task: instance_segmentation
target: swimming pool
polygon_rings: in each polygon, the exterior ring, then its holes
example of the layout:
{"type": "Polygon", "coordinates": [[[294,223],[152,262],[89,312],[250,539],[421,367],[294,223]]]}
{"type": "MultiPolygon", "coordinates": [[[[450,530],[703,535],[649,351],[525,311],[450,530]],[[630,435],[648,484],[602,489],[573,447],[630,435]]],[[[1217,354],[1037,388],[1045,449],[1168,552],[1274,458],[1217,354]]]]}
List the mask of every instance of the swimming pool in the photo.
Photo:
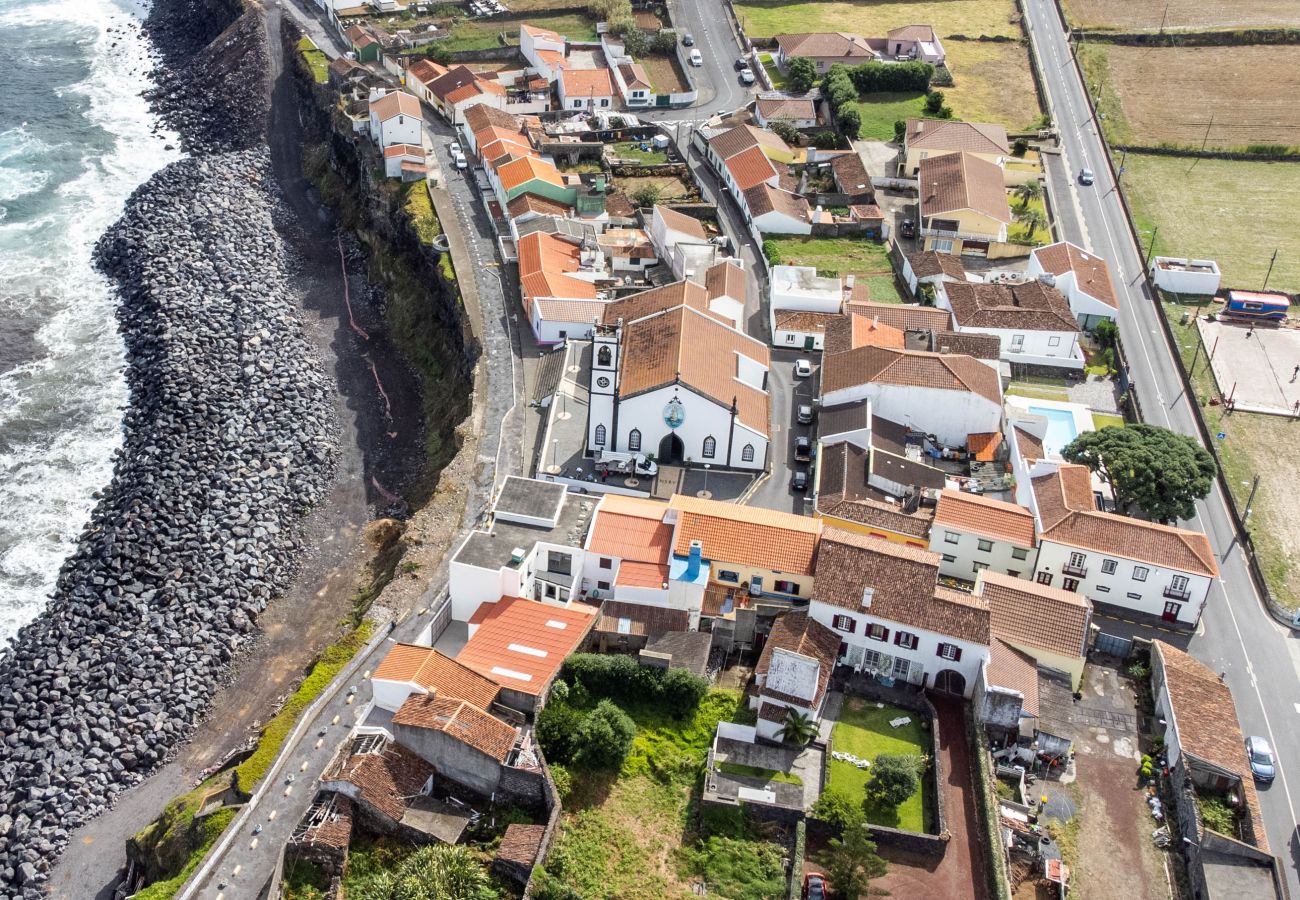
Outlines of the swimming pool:
{"type": "Polygon", "coordinates": [[[1047,429],[1043,442],[1045,451],[1052,456],[1059,456],[1061,449],[1075,439],[1078,434],[1072,410],[1033,406],[1029,406],[1028,411],[1033,414],[1045,417],[1048,421],[1047,429]]]}

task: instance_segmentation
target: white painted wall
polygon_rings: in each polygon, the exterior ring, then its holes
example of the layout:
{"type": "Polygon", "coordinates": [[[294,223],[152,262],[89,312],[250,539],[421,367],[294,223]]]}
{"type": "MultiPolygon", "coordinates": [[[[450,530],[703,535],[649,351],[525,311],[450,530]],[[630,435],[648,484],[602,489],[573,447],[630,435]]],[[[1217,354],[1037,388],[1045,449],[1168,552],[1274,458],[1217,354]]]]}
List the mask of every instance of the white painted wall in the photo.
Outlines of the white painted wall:
{"type": "MultiPolygon", "coordinates": [[[[737,421],[731,456],[727,456],[732,423],[730,410],[682,386],[675,393],[685,409],[685,422],[675,431],[684,443],[684,455],[697,463],[760,470],[765,467],[768,440],[765,434],[749,428],[737,421]],[[713,436],[717,442],[715,456],[710,459],[703,456],[704,439],[713,436]],[[742,448],[747,442],[755,445],[753,462],[742,461],[742,448]]],[[[667,387],[624,400],[619,404],[617,447],[608,449],[626,450],[631,429],[638,428],[642,434],[641,452],[658,453],[661,440],[670,430],[663,420],[663,408],[674,395],[673,387],[667,387]]],[[[588,446],[593,450],[597,411],[593,402],[588,446]]],[[[606,427],[612,434],[612,423],[605,421],[606,427]]],[[[756,427],[766,428],[769,423],[756,423],[756,427]]]]}
{"type": "Polygon", "coordinates": [[[778,265],[772,267],[769,278],[769,306],[771,310],[792,310],[828,313],[839,313],[843,298],[843,287],[839,278],[819,278],[815,268],[810,266],[796,266],[778,265]]]}
{"type": "Polygon", "coordinates": [[[848,610],[813,599],[809,607],[809,616],[835,631],[850,648],[848,659],[852,657],[855,648],[875,651],[892,657],[907,659],[913,668],[907,680],[915,684],[932,684],[936,674],[945,669],[953,669],[965,677],[965,696],[969,698],[975,687],[981,668],[988,662],[988,647],[933,631],[905,625],[870,615],[868,611],[859,612],[848,610]],[[908,650],[894,643],[896,633],[900,630],[916,635],[918,640],[915,649],[908,650]],[[961,659],[956,661],[945,659],[937,655],[940,643],[952,644],[961,649],[961,659]],[[867,624],[881,624],[890,630],[884,642],[866,637],[867,624]],[[835,616],[850,616],[856,624],[852,633],[834,626],[835,616]]]}
{"type": "Polygon", "coordinates": [[[378,116],[372,111],[370,115],[371,129],[371,134],[375,136],[381,148],[400,143],[413,144],[417,146],[422,145],[422,122],[417,118],[399,114],[383,122],[379,121],[378,116]]]}
{"type": "Polygon", "coordinates": [[[1207,576],[1184,572],[1143,562],[1045,540],[1040,543],[1035,569],[1035,579],[1050,574],[1052,587],[1066,588],[1065,579],[1070,578],[1078,582],[1077,591],[1094,600],[1158,617],[1163,617],[1166,603],[1177,603],[1176,621],[1186,624],[1194,624],[1199,620],[1212,580],[1207,576]],[[1164,591],[1172,587],[1173,579],[1179,576],[1187,577],[1188,599],[1184,600],[1164,596],[1164,591]],[[1083,555],[1084,575],[1067,574],[1065,568],[1075,553],[1083,555]],[[1145,581],[1135,580],[1136,569],[1147,569],[1145,581]],[[1103,571],[1109,560],[1115,570],[1110,573],[1103,571]]]}
{"type": "Polygon", "coordinates": [[[1156,285],[1167,291],[1203,295],[1213,295],[1218,291],[1220,284],[1220,273],[1216,263],[1212,260],[1199,260],[1183,258],[1157,257],[1151,263],[1151,274],[1156,285]],[[1212,267],[1212,272],[1204,273],[1162,269],[1158,264],[1162,261],[1212,267]]]}
{"type": "Polygon", "coordinates": [[[747,216],[758,230],[763,233],[807,235],[812,233],[811,222],[802,220],[774,210],[756,217],[750,217],[742,194],[739,201],[747,216]]]}
{"type": "Polygon", "coordinates": [[[984,564],[989,570],[1028,579],[1032,576],[1037,554],[1036,547],[1019,547],[1009,542],[991,539],[936,522],[931,529],[929,544],[930,551],[942,555],[940,574],[973,582],[977,574],[975,563],[984,564]],[[989,550],[980,550],[982,540],[989,550]],[[1016,558],[1017,551],[1022,554],[1024,558],[1016,558]]]}
{"type": "Polygon", "coordinates": [[[972,392],[947,390],[907,385],[894,385],[870,383],[824,394],[821,405],[828,406],[867,398],[871,400],[874,415],[937,435],[939,443],[949,446],[964,446],[969,434],[1001,430],[1002,406],[972,392]]]}
{"type": "Polygon", "coordinates": [[[372,683],[373,702],[378,708],[395,712],[412,693],[426,694],[427,690],[412,682],[404,682],[375,678],[372,683]]]}

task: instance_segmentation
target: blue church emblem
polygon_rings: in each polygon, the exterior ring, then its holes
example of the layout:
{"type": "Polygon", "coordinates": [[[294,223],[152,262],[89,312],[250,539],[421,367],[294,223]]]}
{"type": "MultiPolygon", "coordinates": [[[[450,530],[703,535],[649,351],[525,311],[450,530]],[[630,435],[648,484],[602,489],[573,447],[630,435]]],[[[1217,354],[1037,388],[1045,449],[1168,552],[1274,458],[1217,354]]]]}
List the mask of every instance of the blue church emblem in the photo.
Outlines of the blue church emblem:
{"type": "Polygon", "coordinates": [[[676,429],[684,423],[685,415],[684,405],[679,400],[674,398],[665,405],[663,412],[663,418],[668,427],[672,429],[676,429]]]}

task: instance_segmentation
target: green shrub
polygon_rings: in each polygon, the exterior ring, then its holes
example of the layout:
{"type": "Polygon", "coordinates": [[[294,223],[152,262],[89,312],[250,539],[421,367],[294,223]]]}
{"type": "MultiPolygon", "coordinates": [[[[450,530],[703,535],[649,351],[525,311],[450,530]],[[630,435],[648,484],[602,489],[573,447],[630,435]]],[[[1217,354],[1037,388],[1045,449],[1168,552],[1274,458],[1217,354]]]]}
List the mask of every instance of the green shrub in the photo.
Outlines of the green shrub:
{"type": "Polygon", "coordinates": [[[586,703],[578,700],[572,692],[583,690],[592,698],[607,698],[627,704],[650,703],[665,707],[670,714],[677,716],[685,715],[697,707],[708,688],[707,681],[683,669],[662,669],[640,665],[636,658],[622,655],[574,654],[566,659],[560,675],[570,686],[570,702],[575,706],[582,706],[586,703]]]}
{"type": "Polygon", "coordinates": [[[554,764],[549,766],[551,777],[555,784],[558,795],[562,801],[568,798],[572,791],[572,777],[570,772],[565,766],[558,764],[554,764]]]}
{"type": "Polygon", "coordinates": [[[618,769],[631,747],[636,734],[636,726],[630,717],[610,700],[602,700],[580,723],[577,734],[578,749],[575,760],[590,769],[618,769]]]}
{"type": "Polygon", "coordinates": [[[1203,824],[1210,829],[1230,837],[1236,837],[1234,810],[1220,798],[1214,796],[1198,797],[1198,803],[1203,824]]]}
{"type": "Polygon", "coordinates": [[[552,699],[537,717],[535,728],[535,734],[548,763],[566,765],[574,759],[577,749],[577,732],[583,717],[581,713],[566,703],[552,699]]]}
{"type": "Polygon", "coordinates": [[[919,787],[919,775],[924,767],[921,757],[907,755],[879,754],[872,763],[871,774],[866,786],[868,796],[891,807],[897,807],[915,794],[919,787]]]}
{"type": "Polygon", "coordinates": [[[832,788],[824,791],[814,804],[811,810],[812,816],[826,822],[836,829],[841,831],[850,826],[861,824],[865,818],[861,800],[852,797],[842,790],[832,788]]]}

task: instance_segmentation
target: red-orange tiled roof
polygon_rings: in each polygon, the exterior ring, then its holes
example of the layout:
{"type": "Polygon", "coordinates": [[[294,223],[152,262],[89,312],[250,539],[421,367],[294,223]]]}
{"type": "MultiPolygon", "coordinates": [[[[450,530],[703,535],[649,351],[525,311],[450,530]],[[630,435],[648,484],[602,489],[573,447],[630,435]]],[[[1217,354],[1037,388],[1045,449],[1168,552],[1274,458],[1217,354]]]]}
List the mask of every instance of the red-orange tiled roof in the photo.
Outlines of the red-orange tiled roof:
{"type": "Polygon", "coordinates": [[[401,91],[393,91],[371,102],[369,107],[371,112],[382,122],[401,115],[409,116],[417,119],[421,119],[422,113],[418,99],[412,95],[401,91]]]}
{"type": "Polygon", "coordinates": [[[522,292],[526,298],[549,297],[582,300],[594,300],[598,297],[595,285],[589,281],[571,277],[567,274],[580,269],[580,252],[578,247],[553,235],[538,231],[525,236],[518,244],[518,263],[522,292]]]}
{"type": "Polygon", "coordinates": [[[322,777],[322,782],[347,781],[358,787],[358,799],[369,805],[394,822],[401,820],[413,798],[418,795],[435,771],[433,766],[400,744],[390,743],[380,753],[363,753],[345,757],[338,762],[322,777]]]}
{"type": "Polygon", "coordinates": [[[540,695],[558,671],[565,657],[577,649],[594,623],[594,615],[580,608],[562,608],[520,598],[502,598],[496,605],[495,614],[485,618],[457,657],[458,661],[508,688],[530,695],[540,695]]]}
{"type": "Polygon", "coordinates": [[[992,635],[1016,645],[1078,658],[1085,655],[1092,610],[1091,603],[1085,595],[984,569],[977,577],[975,593],[988,601],[992,635]]]}
{"type": "Polygon", "coordinates": [[[517,735],[514,727],[494,717],[475,705],[464,700],[417,693],[410,695],[392,717],[393,724],[439,731],[488,755],[500,762],[505,760],[513,748],[517,735]]]}
{"type": "Polygon", "coordinates": [[[413,78],[426,85],[446,73],[449,69],[431,60],[425,59],[420,59],[411,63],[407,70],[408,77],[413,78]]]}
{"type": "Polygon", "coordinates": [[[505,191],[510,191],[532,180],[538,180],[559,187],[564,187],[564,182],[554,165],[534,157],[523,157],[506,163],[497,169],[497,174],[505,191]]]}
{"type": "Polygon", "coordinates": [[[680,232],[703,241],[708,240],[700,220],[662,205],[656,205],[654,209],[656,213],[664,222],[668,229],[680,232]]]}
{"type": "Polygon", "coordinates": [[[624,561],[619,567],[618,573],[615,579],[616,584],[625,587],[633,587],[655,589],[662,589],[669,579],[669,566],[645,562],[624,561]]]}
{"type": "Polygon", "coordinates": [[[725,165],[731,174],[739,190],[744,191],[763,183],[778,175],[777,171],[759,146],[754,146],[725,160],[725,165]]]}
{"type": "Polygon", "coordinates": [[[487,709],[495,700],[500,686],[494,681],[479,674],[453,659],[431,648],[399,643],[390,650],[373,674],[374,679],[416,684],[441,696],[466,700],[481,708],[487,709]]]}
{"type": "Polygon", "coordinates": [[[749,506],[745,506],[675,494],[668,505],[679,512],[673,551],[678,556],[688,556],[692,540],[701,540],[703,557],[714,561],[748,565],[784,573],[810,575],[813,571],[821,525],[818,519],[749,506]]]}
{"type": "Polygon", "coordinates": [[[424,158],[425,154],[424,148],[420,146],[408,144],[393,144],[384,148],[383,154],[386,159],[400,156],[413,155],[424,158]]]}
{"type": "Polygon", "coordinates": [[[666,563],[670,552],[672,541],[672,526],[664,523],[662,517],[666,510],[661,504],[658,509],[659,518],[607,511],[602,500],[588,538],[588,552],[622,559],[648,563],[666,563]]]}
{"type": "Polygon", "coordinates": [[[1016,504],[952,489],[945,489],[941,492],[935,512],[935,525],[946,526],[983,537],[1007,542],[1022,548],[1035,547],[1035,525],[1032,511],[1016,504]]]}
{"type": "Polygon", "coordinates": [[[615,92],[612,74],[608,68],[598,68],[596,69],[566,69],[561,72],[561,82],[565,97],[570,99],[587,98],[612,97],[615,92]]]}

